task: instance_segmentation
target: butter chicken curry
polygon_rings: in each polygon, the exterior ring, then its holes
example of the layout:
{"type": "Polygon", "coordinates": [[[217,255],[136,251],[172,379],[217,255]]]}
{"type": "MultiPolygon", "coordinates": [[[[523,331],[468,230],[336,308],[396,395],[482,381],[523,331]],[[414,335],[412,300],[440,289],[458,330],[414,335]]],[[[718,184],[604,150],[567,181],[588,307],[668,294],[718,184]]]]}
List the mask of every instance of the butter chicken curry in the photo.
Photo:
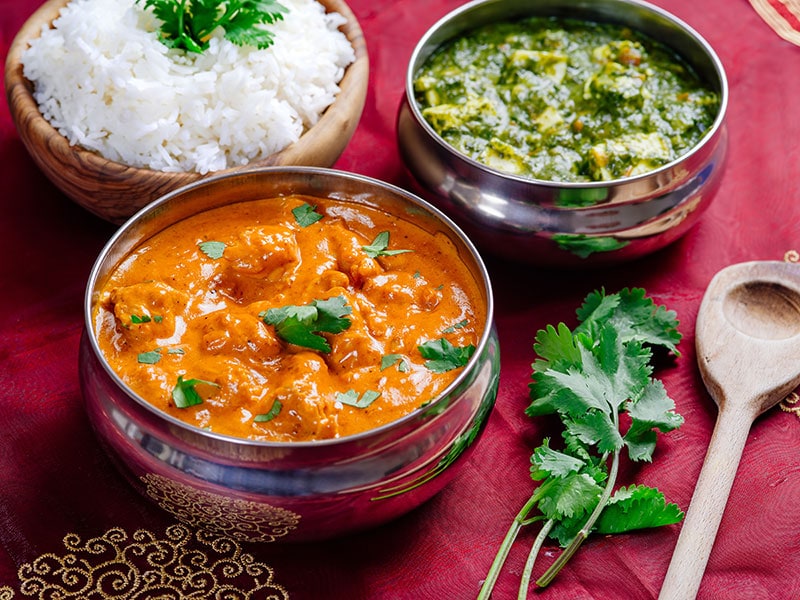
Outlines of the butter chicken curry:
{"type": "Polygon", "coordinates": [[[94,315],[97,342],[110,365],[131,389],[163,411],[190,424],[222,434],[265,441],[308,441],[348,436],[394,421],[437,397],[457,377],[472,354],[485,326],[486,308],[480,288],[445,234],[432,234],[408,221],[360,204],[300,195],[224,206],[183,220],[149,239],[118,266],[99,293],[94,315]]]}

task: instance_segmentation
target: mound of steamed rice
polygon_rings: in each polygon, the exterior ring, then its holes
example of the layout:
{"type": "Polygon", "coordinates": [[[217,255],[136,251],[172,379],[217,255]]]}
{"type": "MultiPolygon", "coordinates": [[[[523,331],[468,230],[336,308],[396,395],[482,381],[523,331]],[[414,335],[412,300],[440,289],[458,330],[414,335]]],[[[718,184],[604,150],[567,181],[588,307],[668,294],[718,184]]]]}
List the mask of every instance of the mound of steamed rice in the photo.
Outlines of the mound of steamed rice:
{"type": "Polygon", "coordinates": [[[338,28],[345,20],[337,13],[326,14],[323,6],[314,0],[280,0],[288,10],[282,21],[270,26],[276,42],[265,50],[237,46],[224,39],[222,31],[216,31],[208,50],[199,55],[169,49],[157,40],[158,21],[133,0],[72,0],[22,55],[25,77],[34,83],[34,96],[44,117],[74,145],[79,145],[122,164],[165,171],[192,171],[206,173],[251,162],[275,153],[298,139],[334,100],[346,67],[355,60],[353,48],[338,28]]]}

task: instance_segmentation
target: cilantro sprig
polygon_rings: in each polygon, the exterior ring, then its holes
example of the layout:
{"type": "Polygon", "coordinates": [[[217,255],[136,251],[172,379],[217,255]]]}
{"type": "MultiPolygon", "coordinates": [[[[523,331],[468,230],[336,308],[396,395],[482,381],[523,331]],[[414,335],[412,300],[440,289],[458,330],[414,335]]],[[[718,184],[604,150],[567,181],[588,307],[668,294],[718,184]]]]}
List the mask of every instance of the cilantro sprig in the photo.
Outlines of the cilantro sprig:
{"type": "Polygon", "coordinates": [[[163,316],[159,315],[153,315],[153,316],[143,313],[142,315],[132,314],[130,316],[130,320],[131,324],[143,324],[152,322],[157,323],[161,323],[163,320],[163,316]]]}
{"type": "Polygon", "coordinates": [[[208,46],[208,41],[213,31],[219,27],[223,28],[225,38],[240,46],[248,45],[261,49],[269,47],[274,41],[274,34],[261,26],[265,24],[272,24],[281,19],[288,9],[275,0],[135,0],[144,4],[145,8],[152,8],[154,14],[161,22],[159,35],[162,42],[169,47],[201,54],[208,46]]]}
{"type": "Polygon", "coordinates": [[[386,354],[381,357],[381,361],[380,370],[382,371],[395,365],[397,365],[397,370],[402,373],[406,373],[409,369],[408,363],[405,357],[400,354],[386,354]]]}
{"type": "Polygon", "coordinates": [[[210,240],[211,241],[205,241],[198,244],[200,251],[210,258],[214,260],[221,258],[227,245],[223,242],[210,240]]]}
{"type": "Polygon", "coordinates": [[[198,405],[203,403],[203,399],[195,387],[198,385],[206,385],[215,387],[219,387],[218,383],[199,379],[190,379],[186,380],[180,374],[172,391],[172,398],[177,408],[188,408],[192,406],[198,405]]]}
{"type": "Polygon", "coordinates": [[[359,395],[357,391],[351,389],[344,393],[337,392],[335,397],[336,401],[356,408],[363,409],[369,406],[380,396],[380,392],[372,390],[366,390],[363,394],[359,395]]]}
{"type": "Polygon", "coordinates": [[[372,258],[376,258],[380,256],[392,256],[405,253],[413,252],[413,250],[407,249],[395,249],[389,250],[388,247],[390,238],[390,234],[388,231],[384,231],[377,234],[377,235],[370,245],[362,246],[362,248],[367,255],[372,258]]]}
{"type": "Polygon", "coordinates": [[[279,415],[283,407],[283,406],[280,400],[276,399],[273,403],[270,409],[267,413],[262,413],[254,415],[254,422],[261,423],[265,423],[271,421],[279,415]]]}
{"type": "Polygon", "coordinates": [[[582,259],[586,259],[592,254],[600,252],[610,252],[621,249],[629,245],[630,241],[621,241],[611,236],[590,236],[582,234],[555,234],[552,239],[560,249],[570,252],[582,259]]]}
{"type": "Polygon", "coordinates": [[[525,597],[537,555],[547,536],[556,539],[565,550],[535,583],[541,587],[548,585],[591,533],[611,534],[675,523],[683,519],[683,513],[675,504],[667,503],[660,491],[640,484],[616,489],[620,457],[624,450],[632,461],[652,461],[658,432],[666,433],[679,427],[683,421],[661,382],[652,377],[653,348],[661,347],[678,355],[677,345],[681,338],[675,313],[653,303],[642,289],[627,289],[607,296],[603,290],[590,294],[578,310],[579,325],[572,331],[563,323],[538,331],[534,348],[538,356],[533,365],[533,381],[530,385],[531,402],[525,411],[528,416],[556,415],[561,419],[563,449],[551,448],[548,438],[532,453],[530,475],[539,485],[516,516],[494,560],[478,598],[487,600],[520,528],[535,521],[542,524],[523,571],[519,597],[525,597]]]}
{"type": "Polygon", "coordinates": [[[327,340],[318,333],[325,332],[335,334],[350,328],[351,322],[346,316],[352,313],[352,308],[346,304],[344,296],[337,296],[326,300],[314,300],[311,304],[303,306],[291,305],[262,311],[259,316],[266,324],[274,326],[277,335],[288,343],[316,350],[325,353],[331,353],[331,348],[327,340]]]}
{"type": "Polygon", "coordinates": [[[306,203],[304,203],[292,209],[292,213],[295,220],[301,227],[305,228],[313,224],[322,219],[324,215],[316,211],[316,207],[306,203]]]}
{"type": "Polygon", "coordinates": [[[423,358],[427,359],[425,365],[429,370],[437,373],[441,373],[465,366],[475,351],[475,346],[470,344],[466,346],[460,347],[455,346],[445,338],[427,341],[417,347],[423,358]]]}

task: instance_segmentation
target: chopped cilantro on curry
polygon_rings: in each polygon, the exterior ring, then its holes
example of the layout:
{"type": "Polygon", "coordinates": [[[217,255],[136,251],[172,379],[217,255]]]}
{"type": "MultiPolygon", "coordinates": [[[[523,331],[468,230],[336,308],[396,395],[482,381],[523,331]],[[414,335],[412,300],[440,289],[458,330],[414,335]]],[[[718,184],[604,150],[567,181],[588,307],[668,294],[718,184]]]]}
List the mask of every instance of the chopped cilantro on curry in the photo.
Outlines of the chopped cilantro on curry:
{"type": "Polygon", "coordinates": [[[533,17],[514,22],[498,23],[479,28],[440,47],[424,64],[415,78],[415,94],[424,118],[442,138],[460,152],[494,169],[534,179],[574,182],[611,180],[646,173],[677,158],[698,143],[713,123],[719,109],[719,95],[706,86],[670,49],[625,27],[567,19],[533,17]]]}

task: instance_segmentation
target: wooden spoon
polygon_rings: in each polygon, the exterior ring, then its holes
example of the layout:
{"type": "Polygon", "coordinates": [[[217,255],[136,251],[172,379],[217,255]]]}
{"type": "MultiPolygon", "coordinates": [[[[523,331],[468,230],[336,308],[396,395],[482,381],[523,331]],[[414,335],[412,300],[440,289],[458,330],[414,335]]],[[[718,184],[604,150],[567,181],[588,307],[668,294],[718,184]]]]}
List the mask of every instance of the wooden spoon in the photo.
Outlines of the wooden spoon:
{"type": "Polygon", "coordinates": [[[696,325],[696,346],[699,368],[706,387],[719,408],[716,424],[686,517],[658,600],[690,600],[696,597],[751,426],[756,417],[779,402],[800,383],[800,265],[776,261],[757,261],[733,265],[722,270],[710,282],[700,307],[696,325]]]}

